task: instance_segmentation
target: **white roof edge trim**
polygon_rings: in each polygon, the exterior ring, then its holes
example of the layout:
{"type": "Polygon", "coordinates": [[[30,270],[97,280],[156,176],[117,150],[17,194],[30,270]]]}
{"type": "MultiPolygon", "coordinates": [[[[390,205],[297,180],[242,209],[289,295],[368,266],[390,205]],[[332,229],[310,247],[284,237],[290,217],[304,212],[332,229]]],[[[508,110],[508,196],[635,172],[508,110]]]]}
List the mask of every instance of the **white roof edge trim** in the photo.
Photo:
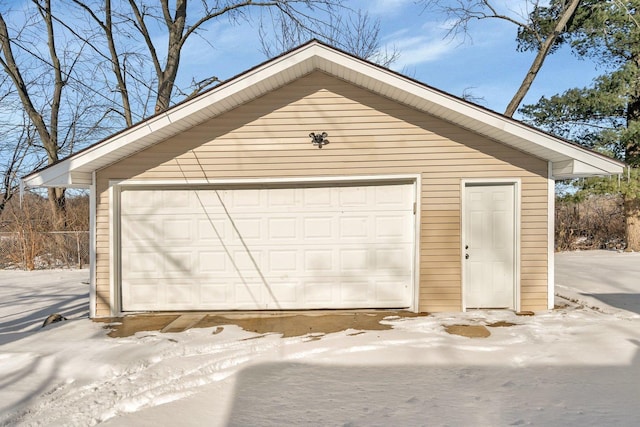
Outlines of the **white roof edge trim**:
{"type": "MultiPolygon", "coordinates": [[[[21,184],[26,188],[43,187],[85,188],[89,188],[92,177],[92,174],[87,172],[69,172],[56,175],[50,174],[46,174],[34,173],[25,177],[20,180],[21,184]]],[[[51,169],[48,169],[42,172],[49,172],[51,169]]]]}
{"type": "Polygon", "coordinates": [[[40,172],[35,172],[21,179],[21,180],[26,187],[46,187],[51,186],[66,187],[71,185],[71,175],[69,171],[64,171],[61,173],[52,173],[53,166],[40,172]]]}
{"type": "MultiPolygon", "coordinates": [[[[163,129],[171,129],[178,132],[182,120],[196,113],[204,112],[209,108],[230,98],[232,102],[222,112],[241,104],[239,94],[261,82],[274,78],[284,71],[298,68],[292,79],[316,69],[332,74],[336,66],[345,68],[383,85],[391,86],[413,100],[422,101],[449,111],[452,115],[468,119],[479,127],[491,127],[505,136],[497,140],[510,146],[509,135],[534,148],[541,148],[549,154],[556,153],[563,159],[575,159],[607,174],[621,173],[624,163],[601,156],[489,110],[485,109],[396,73],[332,48],[317,41],[313,41],[234,77],[219,86],[192,99],[179,104],[170,109],[83,150],[54,165],[26,176],[23,180],[30,185],[53,186],[52,182],[65,182],[72,186],[71,179],[59,178],[72,173],[88,173],[88,169],[96,170],[114,162],[114,156],[104,159],[105,154],[115,154],[119,159],[159,142],[150,136],[163,129]],[[130,148],[125,152],[118,152],[126,147],[130,148]],[[85,167],[83,171],[77,169],[85,167]]],[[[480,132],[471,126],[470,131],[480,132]]],[[[274,90],[267,85],[266,91],[274,90]]]]}
{"type": "Polygon", "coordinates": [[[624,163],[615,159],[588,150],[584,148],[555,137],[544,132],[515,121],[509,123],[505,131],[533,142],[545,148],[573,158],[579,162],[592,165],[597,168],[605,170],[612,168],[612,173],[616,173],[624,168],[624,163]],[[508,128],[513,127],[513,132],[508,128]]]}
{"type": "Polygon", "coordinates": [[[607,175],[615,175],[623,173],[623,167],[620,166],[617,171],[605,170],[601,169],[575,159],[571,160],[553,163],[553,177],[557,179],[562,179],[584,177],[589,177],[607,175]]]}
{"type": "MultiPolygon", "coordinates": [[[[57,177],[89,163],[99,158],[103,155],[112,152],[159,130],[175,124],[180,120],[196,112],[201,111],[220,101],[273,76],[290,67],[314,58],[313,50],[314,44],[310,44],[304,48],[294,51],[268,62],[229,81],[219,88],[214,88],[209,92],[171,108],[115,135],[68,158],[39,172],[28,175],[24,178],[25,182],[31,182],[33,186],[57,186],[49,183],[57,177]],[[32,179],[33,174],[40,175],[41,179],[32,179]],[[298,60],[292,61],[298,55],[298,60]]],[[[309,60],[309,71],[314,67],[309,60]]]]}
{"type": "Polygon", "coordinates": [[[363,68],[358,72],[365,74],[364,67],[366,67],[366,75],[375,78],[383,83],[388,83],[388,79],[393,79],[399,82],[395,86],[409,94],[421,97],[448,109],[455,114],[462,114],[484,125],[488,125],[504,132],[526,140],[563,155],[578,159],[583,163],[592,164],[596,168],[601,170],[600,174],[614,174],[621,173],[624,167],[622,162],[597,154],[519,122],[515,120],[467,102],[452,95],[436,90],[384,68],[373,67],[364,61],[346,55],[323,46],[318,46],[324,48],[328,53],[324,59],[334,58],[333,62],[346,66],[345,60],[353,61],[363,68]]]}

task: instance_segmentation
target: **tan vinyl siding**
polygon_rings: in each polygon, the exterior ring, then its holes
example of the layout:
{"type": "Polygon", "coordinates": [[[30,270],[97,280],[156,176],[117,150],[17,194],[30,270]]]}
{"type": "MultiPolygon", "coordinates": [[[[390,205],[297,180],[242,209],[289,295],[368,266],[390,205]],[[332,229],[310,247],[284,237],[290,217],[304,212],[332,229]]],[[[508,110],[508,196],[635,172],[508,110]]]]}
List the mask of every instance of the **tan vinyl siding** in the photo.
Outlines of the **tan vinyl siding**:
{"type": "Polygon", "coordinates": [[[476,178],[507,178],[521,180],[521,293],[523,309],[545,309],[547,294],[547,163],[438,119],[323,74],[317,72],[121,161],[98,172],[97,251],[97,315],[109,315],[109,180],[123,179],[176,181],[212,179],[287,178],[336,176],[417,174],[421,175],[420,204],[421,208],[419,310],[424,311],[459,311],[462,306],[461,281],[461,180],[476,178]],[[322,149],[312,146],[308,133],[327,131],[330,144],[322,149]]]}

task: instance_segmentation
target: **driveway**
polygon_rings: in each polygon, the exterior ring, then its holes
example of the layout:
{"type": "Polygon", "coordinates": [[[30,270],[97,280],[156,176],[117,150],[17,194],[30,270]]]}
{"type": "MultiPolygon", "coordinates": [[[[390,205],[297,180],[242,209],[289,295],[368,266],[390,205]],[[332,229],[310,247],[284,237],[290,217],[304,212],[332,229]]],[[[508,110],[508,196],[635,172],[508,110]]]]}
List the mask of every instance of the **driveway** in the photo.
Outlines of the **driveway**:
{"type": "MultiPolygon", "coordinates": [[[[607,312],[619,312],[623,310],[640,315],[640,253],[630,253],[611,251],[599,250],[595,251],[583,251],[558,253],[555,257],[556,264],[555,269],[556,295],[591,307],[596,307],[607,312]]],[[[556,298],[556,303],[562,302],[556,298]]]]}

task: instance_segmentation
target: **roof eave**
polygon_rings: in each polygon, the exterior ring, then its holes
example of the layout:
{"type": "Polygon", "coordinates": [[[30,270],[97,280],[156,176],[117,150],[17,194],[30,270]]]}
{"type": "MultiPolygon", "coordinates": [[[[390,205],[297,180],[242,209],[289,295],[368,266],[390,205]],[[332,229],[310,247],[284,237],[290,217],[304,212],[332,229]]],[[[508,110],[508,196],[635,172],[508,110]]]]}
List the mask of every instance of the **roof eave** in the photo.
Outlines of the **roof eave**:
{"type": "Polygon", "coordinates": [[[624,170],[624,166],[619,164],[612,164],[605,168],[586,163],[574,159],[572,160],[553,163],[553,177],[556,179],[562,179],[583,178],[599,176],[616,175],[622,174],[624,170]]]}
{"type": "Polygon", "coordinates": [[[92,173],[187,129],[226,112],[315,70],[321,71],[391,99],[458,125],[524,152],[552,162],[558,178],[617,174],[622,172],[624,164],[557,138],[522,123],[428,86],[387,69],[314,41],[264,63],[223,83],[195,98],[181,103],[164,112],[85,149],[60,162],[24,177],[25,184],[31,186],[87,186],[92,173]]]}

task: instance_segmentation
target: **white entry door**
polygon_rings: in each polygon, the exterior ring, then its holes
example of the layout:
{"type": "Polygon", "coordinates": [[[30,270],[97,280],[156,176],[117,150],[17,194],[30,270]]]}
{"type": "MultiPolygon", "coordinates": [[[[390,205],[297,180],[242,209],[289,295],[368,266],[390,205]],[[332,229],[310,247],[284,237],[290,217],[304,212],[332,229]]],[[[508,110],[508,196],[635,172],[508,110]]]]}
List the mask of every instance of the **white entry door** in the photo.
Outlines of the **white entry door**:
{"type": "Polygon", "coordinates": [[[414,184],[314,186],[289,188],[210,189],[204,188],[123,188],[121,192],[120,217],[121,294],[123,311],[142,310],[259,310],[337,308],[393,308],[410,307],[413,295],[414,221],[413,207],[415,190],[414,184]]]}
{"type": "Polygon", "coordinates": [[[465,274],[464,293],[465,308],[515,308],[515,265],[516,259],[515,224],[515,184],[482,185],[468,184],[465,186],[464,233],[463,249],[465,274]]]}

